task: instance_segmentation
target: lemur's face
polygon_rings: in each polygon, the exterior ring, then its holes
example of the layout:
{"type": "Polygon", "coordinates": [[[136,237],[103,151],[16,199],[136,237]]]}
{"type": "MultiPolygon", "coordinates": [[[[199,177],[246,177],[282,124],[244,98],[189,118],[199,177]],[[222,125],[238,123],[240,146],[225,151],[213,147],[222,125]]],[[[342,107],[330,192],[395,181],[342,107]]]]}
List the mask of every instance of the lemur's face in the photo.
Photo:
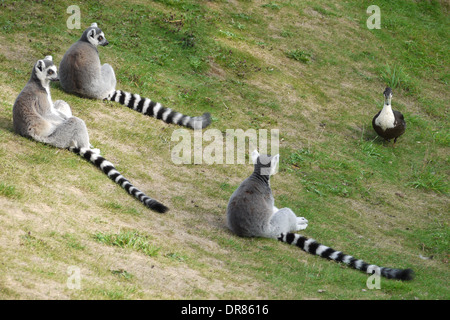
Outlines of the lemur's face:
{"type": "Polygon", "coordinates": [[[89,42],[93,45],[97,47],[98,45],[103,46],[105,46],[109,44],[109,43],[105,37],[104,33],[99,28],[95,27],[94,27],[88,31],[87,37],[89,42]]]}
{"type": "Polygon", "coordinates": [[[43,85],[46,84],[51,81],[58,81],[59,79],[57,73],[57,68],[53,63],[52,58],[51,56],[47,56],[42,60],[37,61],[36,65],[35,66],[35,72],[37,77],[41,82],[43,85]]]}

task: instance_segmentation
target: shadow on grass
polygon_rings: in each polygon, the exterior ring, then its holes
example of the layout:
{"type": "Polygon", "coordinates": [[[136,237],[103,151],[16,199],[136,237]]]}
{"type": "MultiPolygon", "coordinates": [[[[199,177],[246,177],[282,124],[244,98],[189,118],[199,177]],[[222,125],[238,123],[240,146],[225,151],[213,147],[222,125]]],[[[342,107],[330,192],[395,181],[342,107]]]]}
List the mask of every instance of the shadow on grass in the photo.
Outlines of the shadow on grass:
{"type": "Polygon", "coordinates": [[[0,115],[0,129],[6,130],[12,133],[14,133],[13,124],[11,119],[10,118],[2,117],[0,115]]]}

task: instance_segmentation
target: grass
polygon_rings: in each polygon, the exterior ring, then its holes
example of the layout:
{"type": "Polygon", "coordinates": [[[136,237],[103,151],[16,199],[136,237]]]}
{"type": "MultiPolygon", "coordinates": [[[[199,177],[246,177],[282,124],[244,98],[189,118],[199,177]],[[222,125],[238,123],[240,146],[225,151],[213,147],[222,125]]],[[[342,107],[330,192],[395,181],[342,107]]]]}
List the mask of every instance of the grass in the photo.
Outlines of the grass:
{"type": "Polygon", "coordinates": [[[393,89],[397,88],[401,88],[405,90],[410,92],[416,90],[415,86],[411,82],[410,78],[405,72],[403,67],[396,65],[392,67],[387,64],[384,69],[381,73],[381,79],[385,84],[393,89]]]}
{"type": "Polygon", "coordinates": [[[68,30],[66,26],[68,2],[3,1],[0,5],[0,248],[0,299],[247,299],[448,299],[449,196],[448,192],[449,118],[448,110],[449,7],[446,1],[378,1],[382,16],[381,29],[367,30],[366,4],[359,1],[268,1],[255,4],[249,1],[134,1],[128,2],[80,2],[83,29],[95,21],[103,30],[111,45],[99,49],[101,62],[113,65],[118,81],[117,88],[140,94],[188,115],[213,114],[212,127],[225,134],[227,129],[280,129],[280,171],[270,180],[277,207],[287,207],[309,220],[309,227],[301,233],[351,255],[383,266],[415,269],[417,279],[406,283],[382,279],[380,290],[371,290],[366,287],[367,276],[345,266],[306,254],[296,248],[268,239],[242,239],[231,234],[226,227],[226,205],[233,191],[252,172],[251,164],[174,164],[171,160],[173,126],[144,116],[114,103],[84,99],[64,93],[58,84],[52,85],[52,100],[63,99],[71,105],[74,114],[86,121],[92,144],[138,188],[171,207],[164,216],[148,210],[88,162],[67,151],[50,147],[13,134],[11,106],[28,79],[33,63],[51,53],[58,64],[68,46],[79,38],[82,30],[68,30]],[[382,108],[384,86],[393,87],[393,108],[404,113],[408,129],[394,146],[377,137],[371,126],[372,117],[382,108]],[[81,271],[81,290],[67,288],[67,269],[74,265],[81,271]]]}
{"type": "Polygon", "coordinates": [[[95,240],[102,243],[113,246],[117,246],[121,248],[126,248],[142,252],[143,253],[148,256],[156,256],[159,250],[160,249],[150,244],[147,236],[141,235],[139,232],[130,230],[131,231],[122,231],[118,233],[110,234],[112,233],[104,233],[100,232],[95,234],[95,240]]]}
{"type": "Polygon", "coordinates": [[[305,63],[309,63],[311,60],[312,55],[309,53],[302,50],[296,49],[294,50],[293,50],[286,52],[286,56],[297,61],[299,61],[305,63]]]}
{"type": "Polygon", "coordinates": [[[16,187],[14,186],[7,185],[3,183],[0,183],[0,195],[1,195],[8,198],[15,199],[19,198],[21,197],[21,193],[17,191],[16,187]]]}

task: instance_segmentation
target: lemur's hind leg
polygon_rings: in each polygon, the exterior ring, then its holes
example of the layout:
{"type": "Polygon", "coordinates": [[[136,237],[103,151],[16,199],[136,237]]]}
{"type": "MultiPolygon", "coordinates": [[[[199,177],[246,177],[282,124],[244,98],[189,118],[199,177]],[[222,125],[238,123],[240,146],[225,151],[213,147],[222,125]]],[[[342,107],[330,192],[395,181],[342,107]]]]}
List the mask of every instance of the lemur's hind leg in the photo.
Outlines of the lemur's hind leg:
{"type": "Polygon", "coordinates": [[[56,100],[53,105],[55,109],[59,111],[69,118],[73,116],[72,115],[71,109],[68,103],[62,100],[56,100]]]}
{"type": "MultiPolygon", "coordinates": [[[[308,224],[308,220],[303,217],[296,217],[296,225],[295,230],[290,230],[290,232],[302,230],[306,229],[306,228],[308,224]]],[[[280,210],[277,207],[273,206],[273,212],[274,214],[280,210]]],[[[284,208],[284,209],[288,209],[292,211],[292,210],[288,208],[284,208]]],[[[290,222],[293,223],[293,222],[294,221],[290,222]]]]}
{"type": "MultiPolygon", "coordinates": [[[[69,118],[71,118],[72,114],[70,106],[65,101],[61,100],[57,100],[54,104],[54,108],[69,118]]],[[[78,141],[72,140],[71,145],[69,145],[69,147],[82,148],[78,145],[78,141]]],[[[94,148],[90,143],[89,146],[93,153],[100,154],[100,150],[96,148],[94,148]]],[[[80,129],[81,131],[83,126],[83,125],[79,123],[80,129]]],[[[86,138],[81,138],[84,139],[86,138]]]]}
{"type": "Polygon", "coordinates": [[[282,233],[293,232],[305,229],[307,225],[307,220],[303,218],[298,218],[293,211],[289,208],[283,208],[275,212],[274,212],[270,219],[269,224],[269,232],[268,237],[277,237],[282,233]]]}
{"type": "Polygon", "coordinates": [[[68,148],[75,145],[80,148],[90,148],[89,137],[86,125],[85,125],[84,121],[76,117],[71,117],[65,121],[54,130],[51,134],[41,140],[46,143],[52,145],[59,148],[68,148]]]}
{"type": "Polygon", "coordinates": [[[115,91],[116,83],[116,78],[114,70],[110,64],[106,63],[101,66],[102,84],[102,99],[107,98],[109,94],[110,94],[115,91]]]}

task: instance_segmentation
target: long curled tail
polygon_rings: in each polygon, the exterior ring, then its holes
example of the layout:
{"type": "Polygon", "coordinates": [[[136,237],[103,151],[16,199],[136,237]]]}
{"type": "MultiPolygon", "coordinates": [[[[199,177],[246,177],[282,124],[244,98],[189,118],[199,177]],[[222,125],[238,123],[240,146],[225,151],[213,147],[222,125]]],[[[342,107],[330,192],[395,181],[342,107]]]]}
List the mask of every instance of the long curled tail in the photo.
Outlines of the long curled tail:
{"type": "Polygon", "coordinates": [[[135,187],[125,178],[116,170],[112,163],[111,163],[91,149],[87,148],[82,148],[70,147],[69,150],[83,157],[91,162],[101,170],[112,180],[118,184],[128,192],[128,193],[136,198],[149,208],[160,213],[165,213],[168,209],[167,207],[156,200],[149,197],[135,187]]]}
{"type": "Polygon", "coordinates": [[[383,267],[379,267],[375,265],[370,265],[362,260],[359,260],[351,256],[323,245],[313,239],[307,238],[298,234],[290,233],[282,233],[278,238],[278,240],[298,247],[306,252],[339,262],[342,262],[354,268],[370,274],[376,273],[378,274],[377,270],[379,270],[379,274],[389,279],[408,280],[412,280],[414,276],[413,270],[409,269],[394,269],[383,267]]]}
{"type": "Polygon", "coordinates": [[[165,122],[179,125],[194,129],[202,129],[211,124],[211,117],[209,113],[204,113],[202,116],[192,117],[184,115],[169,108],[164,107],[159,103],[146,98],[141,98],[138,94],[134,94],[120,90],[116,90],[107,97],[106,100],[117,102],[143,114],[149,116],[162,120],[165,122]]]}

